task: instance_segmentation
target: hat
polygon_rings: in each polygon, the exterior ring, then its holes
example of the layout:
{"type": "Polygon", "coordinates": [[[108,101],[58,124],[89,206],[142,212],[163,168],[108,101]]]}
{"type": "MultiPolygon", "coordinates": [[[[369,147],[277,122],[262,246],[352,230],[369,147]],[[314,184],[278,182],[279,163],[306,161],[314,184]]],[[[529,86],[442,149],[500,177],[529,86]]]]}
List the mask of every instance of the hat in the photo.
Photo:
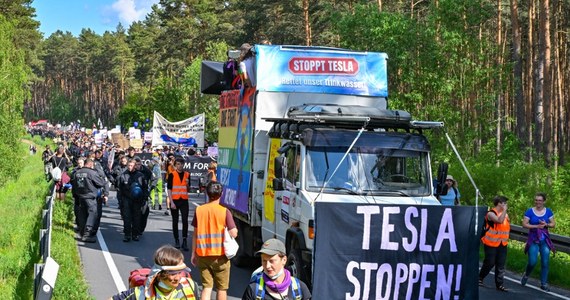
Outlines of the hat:
{"type": "Polygon", "coordinates": [[[282,254],[286,254],[285,245],[280,240],[276,239],[269,239],[263,244],[260,250],[256,252],[256,256],[258,254],[265,254],[273,256],[273,255],[282,254]]]}
{"type": "Polygon", "coordinates": [[[450,180],[455,182],[455,181],[452,175],[447,175],[446,180],[450,180]]]}

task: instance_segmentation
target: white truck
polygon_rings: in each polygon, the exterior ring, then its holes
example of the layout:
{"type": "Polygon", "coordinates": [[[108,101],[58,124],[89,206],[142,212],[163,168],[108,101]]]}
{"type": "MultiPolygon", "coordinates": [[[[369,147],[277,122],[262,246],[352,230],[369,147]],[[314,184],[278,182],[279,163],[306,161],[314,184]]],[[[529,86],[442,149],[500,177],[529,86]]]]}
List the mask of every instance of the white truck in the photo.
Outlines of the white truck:
{"type": "Polygon", "coordinates": [[[316,201],[338,202],[416,204],[439,205],[433,190],[430,160],[430,145],[422,133],[424,129],[443,126],[443,123],[412,121],[410,115],[403,111],[387,110],[387,55],[383,53],[359,52],[335,48],[258,45],[251,49],[255,51],[256,87],[223,90],[222,63],[203,61],[201,83],[203,93],[220,94],[218,180],[225,186],[221,203],[231,209],[238,227],[240,249],[234,264],[246,264],[266,239],[277,238],[284,242],[288,251],[288,264],[292,274],[311,284],[313,240],[315,236],[314,219],[316,201]]]}

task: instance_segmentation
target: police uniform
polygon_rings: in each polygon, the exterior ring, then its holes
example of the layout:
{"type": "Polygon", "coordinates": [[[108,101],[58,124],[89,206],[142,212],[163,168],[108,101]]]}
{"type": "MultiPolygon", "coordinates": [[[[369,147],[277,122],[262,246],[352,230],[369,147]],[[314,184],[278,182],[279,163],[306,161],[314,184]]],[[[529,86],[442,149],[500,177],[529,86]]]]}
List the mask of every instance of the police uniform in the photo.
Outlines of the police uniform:
{"type": "Polygon", "coordinates": [[[124,232],[125,236],[123,241],[128,242],[131,238],[137,242],[139,238],[142,218],[142,208],[148,196],[148,184],[142,172],[134,169],[132,173],[127,169],[118,179],[120,193],[122,198],[123,214],[124,232]]]}
{"type": "Polygon", "coordinates": [[[103,188],[106,184],[105,178],[99,175],[97,171],[88,167],[82,167],[72,174],[72,192],[75,199],[78,199],[79,203],[79,207],[77,219],[79,233],[83,235],[82,240],[89,242],[95,242],[96,226],[97,225],[99,216],[97,208],[97,199],[99,190],[103,188]]]}

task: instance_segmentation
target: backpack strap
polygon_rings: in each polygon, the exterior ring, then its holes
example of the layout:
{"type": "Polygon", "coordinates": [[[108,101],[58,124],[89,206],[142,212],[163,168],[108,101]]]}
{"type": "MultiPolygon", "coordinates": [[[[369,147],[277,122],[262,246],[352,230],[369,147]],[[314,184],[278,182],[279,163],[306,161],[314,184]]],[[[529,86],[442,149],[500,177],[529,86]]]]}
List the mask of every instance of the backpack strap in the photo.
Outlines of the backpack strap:
{"type": "Polygon", "coordinates": [[[264,299],[265,295],[265,286],[263,276],[260,276],[256,282],[256,292],[255,297],[256,300],[260,300],[264,299]]]}
{"type": "Polygon", "coordinates": [[[186,276],[186,280],[183,282],[181,281],[180,283],[182,287],[182,290],[186,299],[195,299],[199,300],[200,298],[199,294],[197,292],[198,290],[196,282],[191,279],[187,277],[186,276]]]}
{"type": "Polygon", "coordinates": [[[295,277],[292,277],[291,286],[293,297],[296,300],[301,300],[302,298],[302,292],[300,288],[300,286],[299,279],[295,277]]]}

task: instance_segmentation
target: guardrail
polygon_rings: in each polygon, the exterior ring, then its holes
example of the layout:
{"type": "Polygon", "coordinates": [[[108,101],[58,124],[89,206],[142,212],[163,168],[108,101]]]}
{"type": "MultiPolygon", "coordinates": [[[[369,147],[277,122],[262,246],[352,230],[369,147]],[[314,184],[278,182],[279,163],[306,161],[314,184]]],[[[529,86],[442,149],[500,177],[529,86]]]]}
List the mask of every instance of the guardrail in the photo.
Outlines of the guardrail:
{"type": "MultiPolygon", "coordinates": [[[[563,253],[570,254],[570,237],[553,234],[549,234],[556,250],[563,253]]],[[[528,231],[529,230],[517,225],[511,225],[510,238],[519,241],[526,242],[528,234],[528,231]]]]}
{"type": "Polygon", "coordinates": [[[40,254],[42,259],[42,263],[34,264],[34,299],[40,300],[51,299],[57,276],[59,266],[51,257],[51,243],[52,221],[54,201],[56,192],[55,184],[52,188],[50,196],[46,197],[45,207],[42,211],[42,229],[40,229],[40,235],[39,239],[40,249],[40,254]]]}

